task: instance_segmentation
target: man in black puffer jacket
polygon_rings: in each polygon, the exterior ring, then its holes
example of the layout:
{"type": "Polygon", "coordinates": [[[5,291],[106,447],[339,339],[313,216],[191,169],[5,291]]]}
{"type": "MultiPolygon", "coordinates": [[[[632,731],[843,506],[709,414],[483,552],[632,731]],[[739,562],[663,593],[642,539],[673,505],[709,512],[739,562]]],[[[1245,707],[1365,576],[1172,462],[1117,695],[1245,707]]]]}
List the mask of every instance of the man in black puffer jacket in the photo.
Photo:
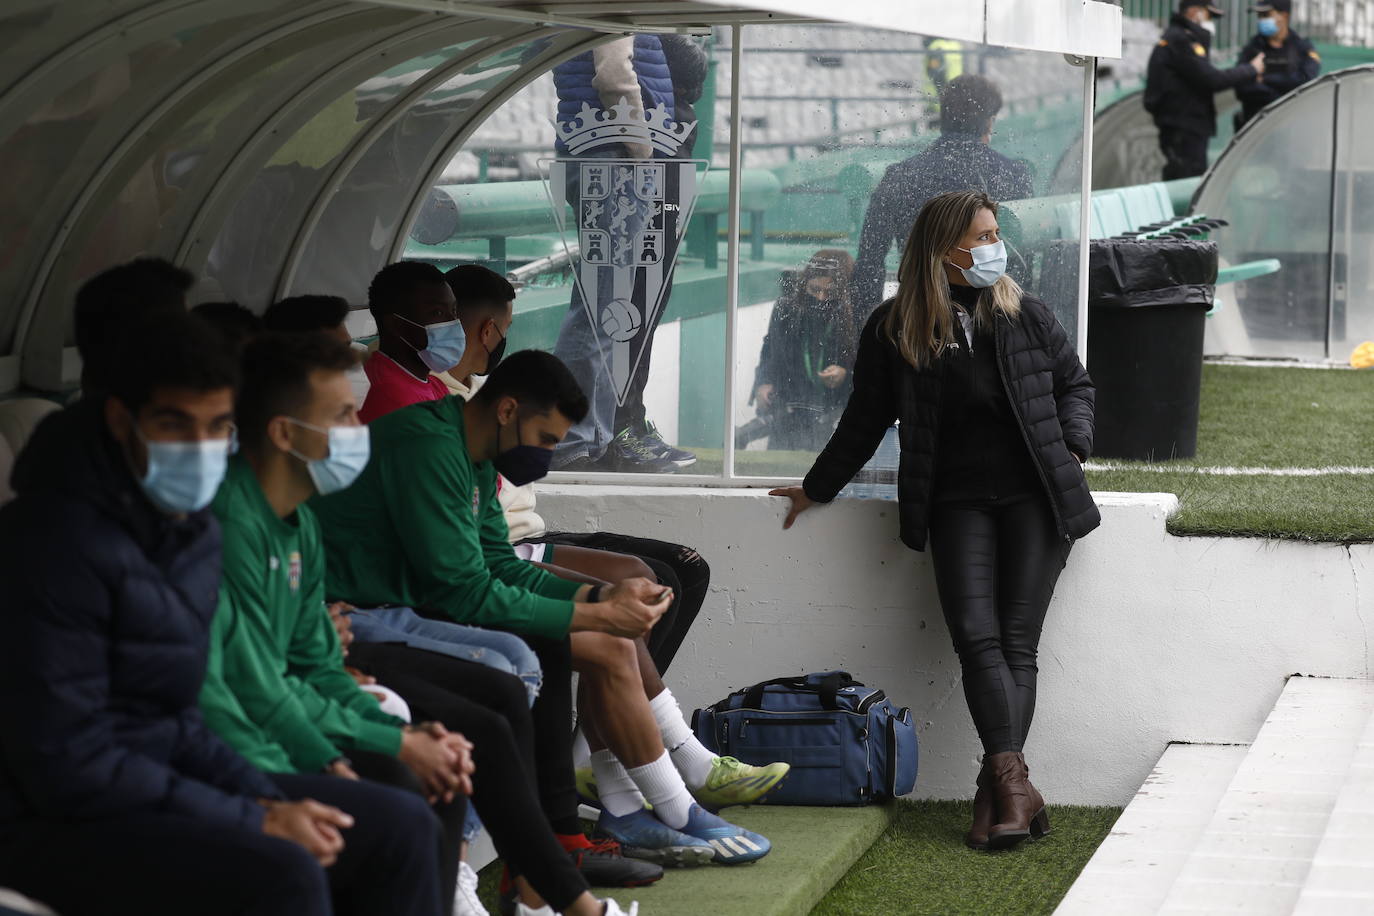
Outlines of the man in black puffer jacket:
{"type": "Polygon", "coordinates": [[[322,775],[267,778],[207,729],[197,706],[220,579],[220,530],[207,506],[223,474],[232,428],[235,369],[208,325],[183,314],[165,314],[139,331],[119,354],[107,394],[48,417],[19,458],[12,479],[18,497],[0,512],[0,581],[5,583],[4,632],[0,645],[0,688],[9,699],[0,706],[0,883],[50,904],[66,916],[100,913],[320,916],[332,912],[439,914],[438,827],[422,800],[394,790],[322,775]]]}

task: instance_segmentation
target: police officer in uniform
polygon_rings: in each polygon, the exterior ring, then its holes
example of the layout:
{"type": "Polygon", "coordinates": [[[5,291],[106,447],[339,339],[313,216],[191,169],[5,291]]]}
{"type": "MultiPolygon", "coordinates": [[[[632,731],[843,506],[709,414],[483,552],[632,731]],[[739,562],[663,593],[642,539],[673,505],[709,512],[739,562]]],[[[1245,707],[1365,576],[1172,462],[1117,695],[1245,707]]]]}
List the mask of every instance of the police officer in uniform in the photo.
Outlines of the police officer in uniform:
{"type": "Polygon", "coordinates": [[[1239,54],[1239,61],[1249,60],[1258,54],[1264,57],[1265,69],[1260,81],[1236,87],[1236,93],[1242,104],[1242,110],[1236,115],[1235,126],[1237,130],[1266,105],[1316,77],[1321,70],[1320,57],[1311,43],[1291,29],[1291,0],[1272,0],[1260,3],[1252,8],[1258,15],[1258,32],[1239,54]]]}
{"type": "Polygon", "coordinates": [[[1261,53],[1231,69],[1221,70],[1210,64],[1209,55],[1215,19],[1225,14],[1209,0],[1181,0],[1179,8],[1152,54],[1149,62],[1144,103],[1159,129],[1160,147],[1166,158],[1163,174],[1164,181],[1201,175],[1207,168],[1206,154],[1208,141],[1215,133],[1216,112],[1213,95],[1223,90],[1255,83],[1265,71],[1265,55],[1261,53]]]}

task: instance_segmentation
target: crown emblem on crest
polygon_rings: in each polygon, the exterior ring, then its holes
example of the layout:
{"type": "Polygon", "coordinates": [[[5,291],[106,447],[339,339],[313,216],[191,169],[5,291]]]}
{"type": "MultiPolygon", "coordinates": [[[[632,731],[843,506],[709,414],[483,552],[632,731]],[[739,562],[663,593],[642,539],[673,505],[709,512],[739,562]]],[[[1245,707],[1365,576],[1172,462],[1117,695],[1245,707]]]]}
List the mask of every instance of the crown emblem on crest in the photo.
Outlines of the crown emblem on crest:
{"type": "Polygon", "coordinates": [[[626,142],[650,145],[655,150],[668,155],[674,155],[698,123],[674,121],[662,105],[645,110],[642,118],[634,117],[635,110],[623,96],[619,103],[609,109],[596,109],[584,102],[580,111],[567,122],[554,122],[559,138],[573,155],[610,145],[626,142]]]}

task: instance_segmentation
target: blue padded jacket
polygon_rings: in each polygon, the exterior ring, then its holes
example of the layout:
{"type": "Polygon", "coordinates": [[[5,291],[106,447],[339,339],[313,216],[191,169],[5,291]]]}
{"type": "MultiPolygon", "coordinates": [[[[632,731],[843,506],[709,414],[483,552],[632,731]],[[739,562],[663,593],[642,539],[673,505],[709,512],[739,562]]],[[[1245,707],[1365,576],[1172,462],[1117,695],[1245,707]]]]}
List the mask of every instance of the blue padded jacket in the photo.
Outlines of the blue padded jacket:
{"type": "MultiPolygon", "coordinates": [[[[651,34],[639,34],[634,37],[633,67],[639,82],[643,106],[646,110],[662,105],[672,117],[676,113],[673,86],[667,61],[659,37],[651,34]]],[[[604,107],[593,82],[595,72],[593,52],[588,51],[555,67],[553,72],[558,98],[557,122],[571,121],[581,109],[584,103],[597,110],[604,107]]],[[[566,146],[558,139],[556,149],[558,156],[569,155],[566,146]]],[[[614,155],[610,150],[593,150],[588,155],[598,157],[614,155]]],[[[659,151],[655,151],[655,158],[668,158],[659,151]]]]}
{"type": "Polygon", "coordinates": [[[46,418],[18,459],[11,479],[19,496],[0,511],[0,579],[6,590],[1,613],[5,635],[0,642],[0,690],[7,699],[0,710],[0,827],[36,819],[71,821],[153,813],[176,814],[200,820],[208,831],[235,828],[260,830],[264,811],[255,798],[281,796],[277,787],[207,728],[196,701],[206,669],[209,629],[221,576],[219,524],[207,509],[178,520],[158,512],[146,499],[104,424],[102,405],[91,399],[46,418]]]}

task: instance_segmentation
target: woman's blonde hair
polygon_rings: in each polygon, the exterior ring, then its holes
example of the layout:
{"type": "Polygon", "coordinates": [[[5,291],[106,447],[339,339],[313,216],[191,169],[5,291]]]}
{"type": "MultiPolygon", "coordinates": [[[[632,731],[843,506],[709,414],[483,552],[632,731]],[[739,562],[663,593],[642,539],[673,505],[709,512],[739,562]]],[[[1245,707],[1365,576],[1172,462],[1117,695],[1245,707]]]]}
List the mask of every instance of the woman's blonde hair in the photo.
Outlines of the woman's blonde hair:
{"type": "MultiPolygon", "coordinates": [[[[918,369],[926,367],[954,341],[954,311],[945,266],[947,254],[959,244],[979,211],[985,209],[997,214],[999,205],[984,193],[975,190],[942,194],[929,200],[921,209],[906,243],[898,272],[899,288],[892,308],[884,323],[883,331],[898,349],[903,359],[918,369]]],[[[1022,289],[1011,277],[1004,275],[979,295],[975,313],[975,324],[980,329],[991,329],[998,313],[1013,319],[1019,315],[1022,289]]]]}

